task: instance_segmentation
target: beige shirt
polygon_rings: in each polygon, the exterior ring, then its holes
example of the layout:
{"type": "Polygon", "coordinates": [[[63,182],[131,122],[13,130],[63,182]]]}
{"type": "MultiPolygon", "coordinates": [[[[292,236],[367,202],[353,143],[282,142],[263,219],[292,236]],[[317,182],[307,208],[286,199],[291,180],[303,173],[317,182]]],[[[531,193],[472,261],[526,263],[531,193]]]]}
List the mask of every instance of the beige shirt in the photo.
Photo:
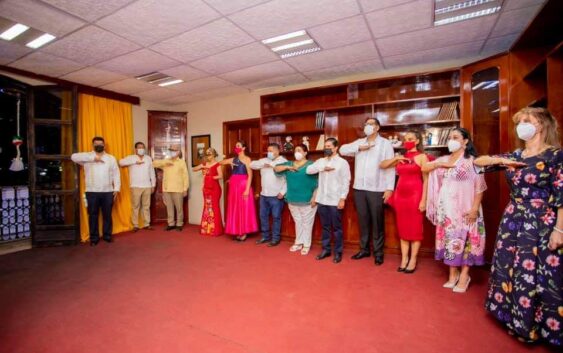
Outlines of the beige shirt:
{"type": "Polygon", "coordinates": [[[189,187],[189,177],[186,163],[183,159],[175,158],[176,159],[154,160],[153,162],[153,166],[163,170],[163,192],[180,192],[182,193],[187,191],[189,187]]]}

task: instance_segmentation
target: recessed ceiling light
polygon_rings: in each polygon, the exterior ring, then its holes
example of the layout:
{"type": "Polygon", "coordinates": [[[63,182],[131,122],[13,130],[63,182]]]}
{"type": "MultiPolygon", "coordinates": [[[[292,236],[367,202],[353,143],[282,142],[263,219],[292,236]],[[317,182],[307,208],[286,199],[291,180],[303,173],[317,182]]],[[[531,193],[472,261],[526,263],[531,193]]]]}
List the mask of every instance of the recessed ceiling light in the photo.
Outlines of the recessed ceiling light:
{"type": "Polygon", "coordinates": [[[311,53],[318,51],[322,50],[321,49],[320,47],[313,47],[315,48],[311,48],[297,51],[290,52],[285,54],[283,54],[279,57],[283,58],[287,58],[296,56],[301,55],[303,55],[311,53]]]}
{"type": "Polygon", "coordinates": [[[48,43],[56,38],[56,37],[50,34],[46,33],[26,44],[26,46],[31,48],[36,49],[48,43]]]}
{"type": "Polygon", "coordinates": [[[493,14],[500,11],[503,0],[467,0],[463,1],[449,0],[435,0],[434,23],[435,26],[443,25],[493,14]]]}
{"type": "Polygon", "coordinates": [[[180,79],[176,79],[174,80],[165,82],[158,84],[158,86],[163,87],[180,83],[184,82],[184,81],[180,79]]]}
{"type": "Polygon", "coordinates": [[[304,30],[294,32],[278,36],[263,40],[262,43],[265,44],[269,44],[289,39],[306,35],[308,33],[304,30]]]}
{"type": "Polygon", "coordinates": [[[25,25],[17,23],[5,31],[0,34],[0,38],[1,38],[8,41],[13,39],[16,37],[29,29],[29,27],[25,25]]]}
{"type": "Polygon", "coordinates": [[[311,44],[314,42],[312,39],[306,39],[308,40],[298,41],[300,42],[291,43],[272,48],[271,50],[275,52],[290,49],[297,47],[306,45],[311,44]]]}
{"type": "Polygon", "coordinates": [[[270,38],[262,41],[270,50],[279,55],[282,59],[299,55],[303,55],[321,50],[320,46],[310,36],[305,30],[302,30],[294,32],[270,38]]]}
{"type": "Polygon", "coordinates": [[[436,14],[441,14],[455,11],[463,9],[480,5],[492,2],[496,2],[496,0],[471,0],[469,1],[465,1],[448,5],[444,7],[438,8],[436,8],[435,13],[436,14]]]}

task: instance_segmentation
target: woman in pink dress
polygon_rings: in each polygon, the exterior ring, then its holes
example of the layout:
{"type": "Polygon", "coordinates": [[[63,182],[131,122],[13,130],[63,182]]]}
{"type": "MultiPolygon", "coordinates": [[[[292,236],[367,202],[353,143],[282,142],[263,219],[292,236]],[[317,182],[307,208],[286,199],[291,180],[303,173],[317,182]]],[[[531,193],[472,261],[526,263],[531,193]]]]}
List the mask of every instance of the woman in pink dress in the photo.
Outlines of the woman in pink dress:
{"type": "Polygon", "coordinates": [[[221,164],[231,165],[232,169],[232,174],[229,180],[228,195],[228,203],[227,208],[225,233],[235,235],[235,240],[240,241],[246,241],[247,234],[256,232],[258,228],[253,192],[251,185],[252,181],[252,170],[250,166],[251,159],[245,153],[247,147],[245,141],[238,141],[235,146],[234,150],[236,157],[228,159],[222,161],[221,164]]]}
{"type": "Polygon", "coordinates": [[[458,293],[464,293],[467,289],[471,279],[469,275],[470,266],[484,265],[485,231],[481,203],[483,193],[486,189],[486,185],[483,175],[477,173],[473,165],[473,161],[477,154],[468,131],[462,128],[456,128],[449,135],[448,145],[449,155],[442,156],[435,161],[424,164],[421,171],[429,173],[427,206],[426,211],[427,218],[436,226],[436,235],[435,258],[442,261],[450,267],[448,281],[442,286],[458,293]]]}
{"type": "Polygon", "coordinates": [[[220,202],[222,191],[219,181],[223,178],[221,166],[216,160],[217,154],[216,150],[209,147],[205,153],[206,162],[203,163],[193,168],[193,171],[199,171],[201,170],[204,177],[203,190],[203,208],[202,217],[200,225],[200,235],[218,236],[223,234],[223,227],[220,206],[220,202]]]}
{"type": "Polygon", "coordinates": [[[402,258],[398,271],[410,274],[415,272],[417,263],[417,257],[423,237],[423,213],[426,207],[427,174],[421,172],[421,166],[428,162],[428,157],[423,153],[422,137],[419,131],[409,131],[405,134],[403,146],[406,152],[404,156],[398,155],[393,158],[381,162],[380,168],[384,169],[395,167],[399,178],[396,189],[388,203],[394,209],[400,242],[402,258]],[[409,258],[409,247],[411,252],[409,258]]]}

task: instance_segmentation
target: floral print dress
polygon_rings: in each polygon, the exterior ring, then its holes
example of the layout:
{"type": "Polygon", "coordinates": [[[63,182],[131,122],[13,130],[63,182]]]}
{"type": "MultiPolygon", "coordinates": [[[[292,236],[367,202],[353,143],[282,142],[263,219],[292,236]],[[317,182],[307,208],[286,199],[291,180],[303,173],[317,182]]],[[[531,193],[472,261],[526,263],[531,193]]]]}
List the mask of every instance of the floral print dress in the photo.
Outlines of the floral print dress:
{"type": "Polygon", "coordinates": [[[538,155],[523,159],[521,150],[500,156],[527,163],[527,167],[506,171],[506,178],[511,190],[510,200],[506,208],[498,231],[487,300],[485,306],[498,320],[519,336],[529,340],[543,339],[557,346],[562,345],[563,303],[563,282],[562,261],[563,249],[552,251],[548,249],[548,242],[557,218],[557,209],[563,205],[563,150],[551,148],[538,155]]]}

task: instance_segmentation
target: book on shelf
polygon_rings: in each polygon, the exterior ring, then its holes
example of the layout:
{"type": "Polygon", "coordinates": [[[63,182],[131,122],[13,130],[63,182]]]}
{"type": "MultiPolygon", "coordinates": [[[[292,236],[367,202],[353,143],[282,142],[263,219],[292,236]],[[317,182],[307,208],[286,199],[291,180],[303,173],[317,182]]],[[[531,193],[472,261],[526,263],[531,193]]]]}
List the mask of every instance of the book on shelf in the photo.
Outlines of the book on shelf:
{"type": "Polygon", "coordinates": [[[453,101],[455,102],[451,102],[443,103],[437,116],[435,120],[441,121],[442,120],[459,120],[458,113],[457,114],[458,101],[453,101]]]}
{"type": "Polygon", "coordinates": [[[320,111],[316,113],[316,117],[315,128],[318,129],[323,129],[324,127],[324,123],[325,113],[324,111],[320,111]]]}
{"type": "Polygon", "coordinates": [[[316,148],[317,151],[322,150],[324,150],[325,136],[326,135],[322,134],[319,137],[319,139],[316,148]]]}

